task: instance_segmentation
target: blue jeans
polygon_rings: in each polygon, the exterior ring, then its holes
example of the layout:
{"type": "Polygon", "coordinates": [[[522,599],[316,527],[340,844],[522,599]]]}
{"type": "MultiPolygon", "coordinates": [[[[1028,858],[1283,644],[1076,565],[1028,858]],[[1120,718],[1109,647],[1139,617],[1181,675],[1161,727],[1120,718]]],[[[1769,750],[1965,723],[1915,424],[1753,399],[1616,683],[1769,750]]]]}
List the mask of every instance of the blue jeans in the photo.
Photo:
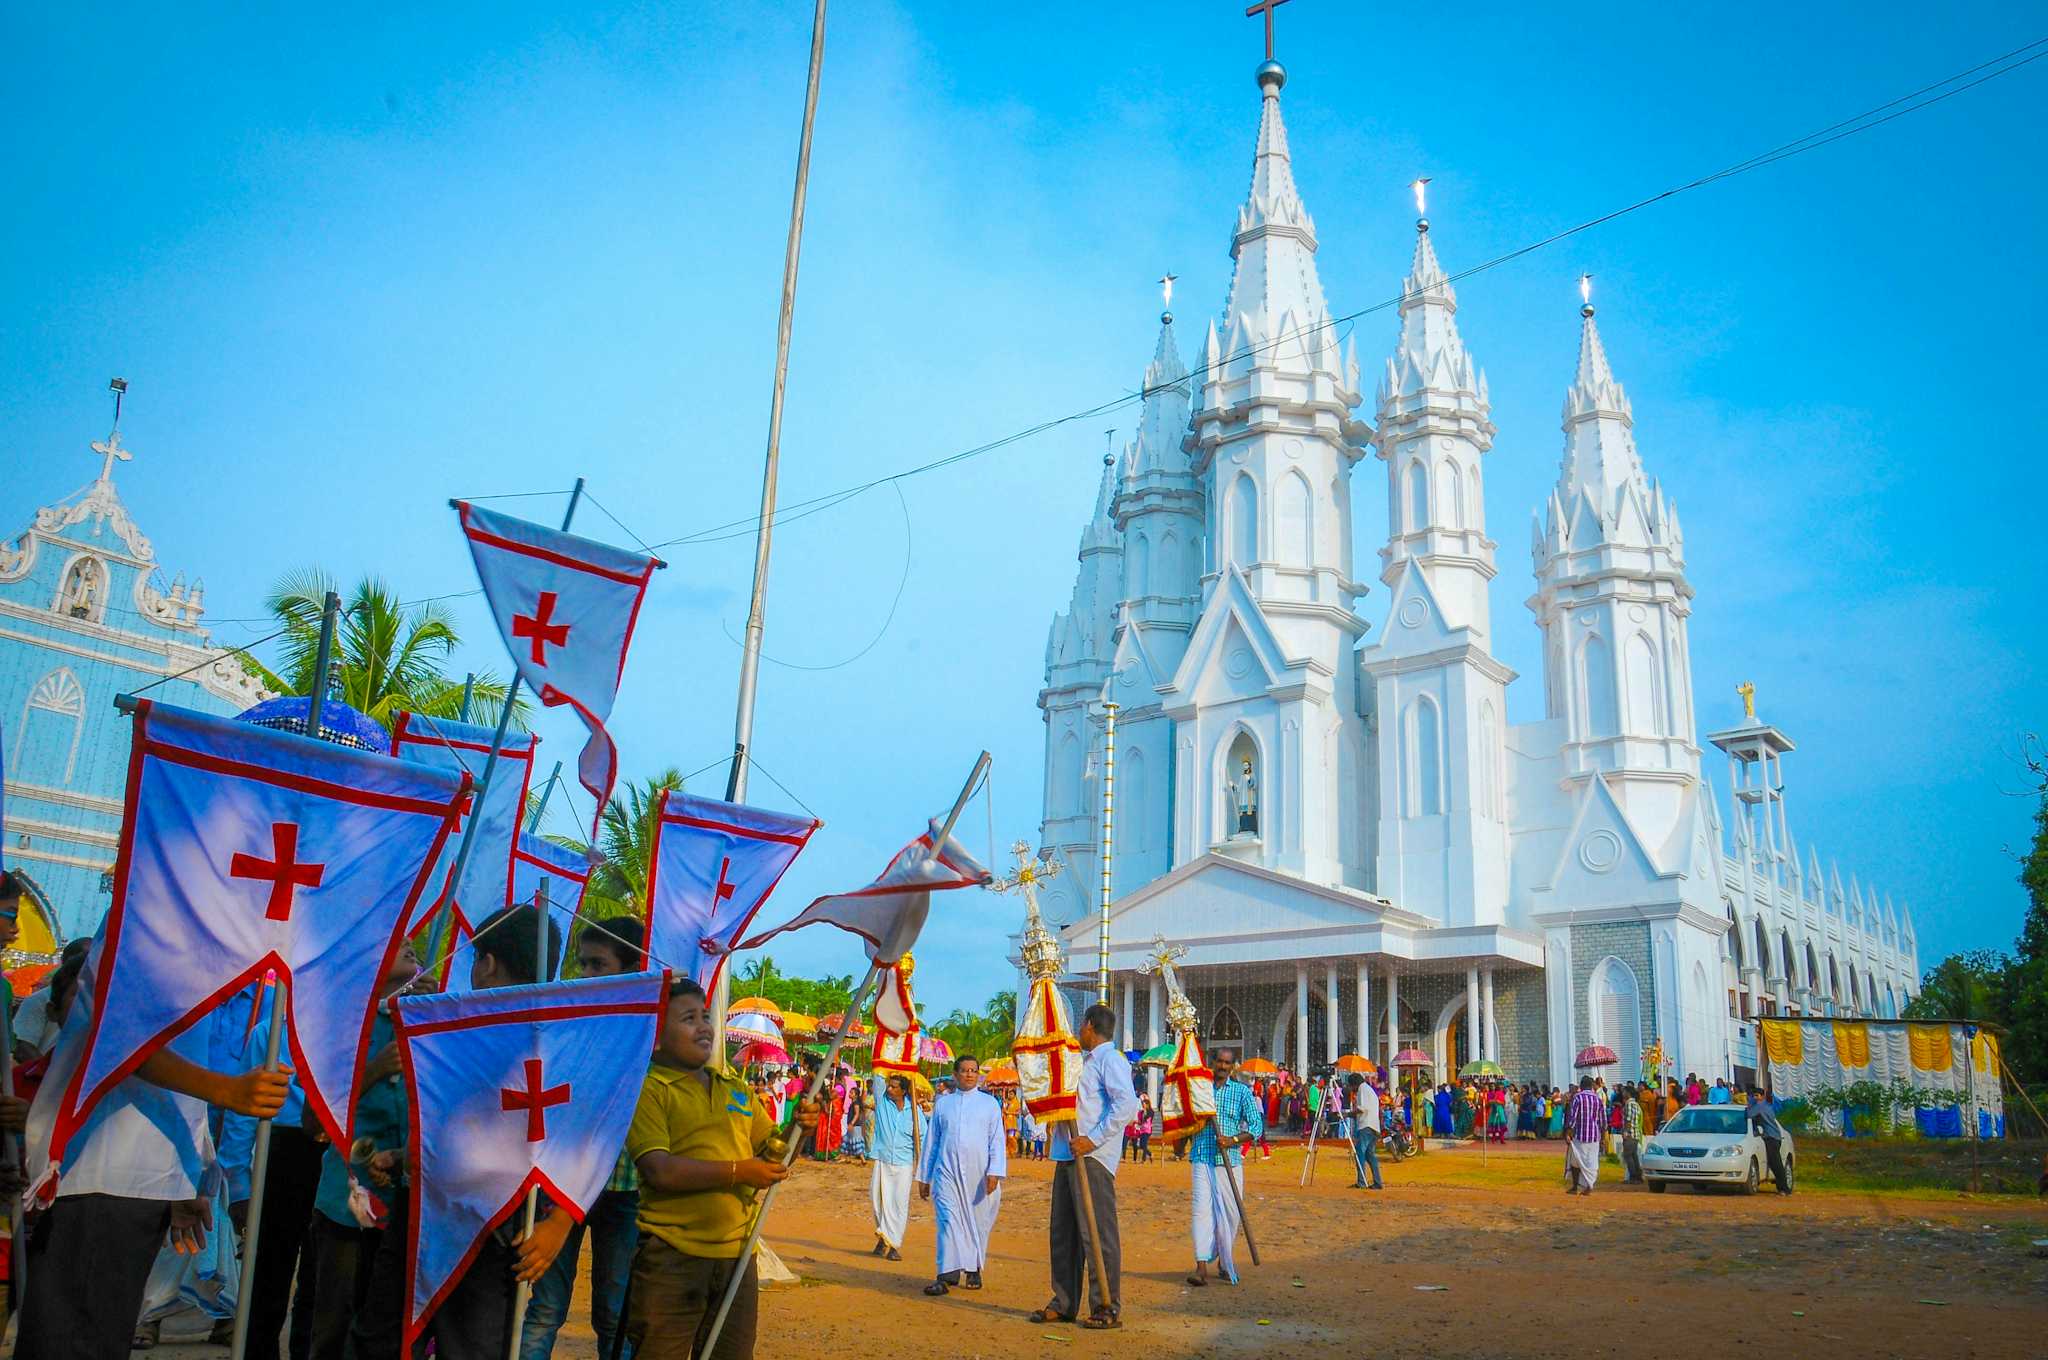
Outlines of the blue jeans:
{"type": "Polygon", "coordinates": [[[601,1191],[582,1224],[575,1226],[549,1270],[534,1284],[521,1338],[520,1360],[548,1360],[558,1331],[568,1317],[581,1246],[587,1233],[592,1243],[591,1276],[591,1312],[600,1360],[609,1360],[614,1336],[623,1323],[621,1312],[637,1240],[637,1191],[601,1191]]]}
{"type": "Polygon", "coordinates": [[[1352,1138],[1355,1165],[1356,1183],[1362,1185],[1366,1183],[1366,1172],[1370,1167],[1372,1187],[1378,1188],[1382,1186],[1382,1178],[1376,1151],[1376,1135],[1369,1129],[1355,1126],[1352,1138]]]}

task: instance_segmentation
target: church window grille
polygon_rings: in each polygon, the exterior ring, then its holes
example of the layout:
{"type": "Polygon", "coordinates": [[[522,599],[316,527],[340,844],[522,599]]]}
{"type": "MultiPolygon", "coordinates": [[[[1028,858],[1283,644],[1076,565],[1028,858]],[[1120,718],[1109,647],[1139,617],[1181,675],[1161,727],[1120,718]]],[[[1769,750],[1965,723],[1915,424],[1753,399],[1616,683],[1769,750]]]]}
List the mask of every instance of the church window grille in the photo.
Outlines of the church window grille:
{"type": "Polygon", "coordinates": [[[1603,959],[1590,976],[1587,993],[1592,1042],[1613,1048],[1621,1063],[1607,1074],[1610,1080],[1630,1081],[1640,1079],[1642,1048],[1638,985],[1633,971],[1618,957],[1610,955],[1603,959]]]}
{"type": "Polygon", "coordinates": [[[1228,541],[1231,545],[1231,558],[1238,566],[1248,568],[1258,561],[1257,493],[1251,475],[1241,473],[1232,484],[1229,499],[1228,541]]]}
{"type": "Polygon", "coordinates": [[[1780,931],[1780,951],[1778,956],[1780,964],[1780,975],[1790,984],[1797,984],[1796,958],[1789,932],[1780,931]]]}
{"type": "Polygon", "coordinates": [[[1434,700],[1427,695],[1418,697],[1410,704],[1405,733],[1407,750],[1403,764],[1407,779],[1407,813],[1411,816],[1431,816],[1443,813],[1443,780],[1440,715],[1434,700]]]}
{"type": "Polygon", "coordinates": [[[1297,473],[1290,473],[1282,479],[1276,500],[1276,559],[1285,565],[1305,568],[1314,565],[1313,548],[1314,544],[1312,495],[1307,480],[1297,473]]]}
{"type": "Polygon", "coordinates": [[[11,764],[17,776],[36,782],[49,778],[60,786],[68,785],[74,777],[86,706],[84,690],[70,668],[60,668],[46,675],[32,690],[24,708],[18,739],[11,749],[11,764]]]}
{"type": "Polygon", "coordinates": [[[1767,974],[1771,973],[1771,950],[1766,930],[1760,916],[1753,921],[1757,950],[1756,967],[1767,974]]]}
{"type": "Polygon", "coordinates": [[[1584,696],[1583,718],[1585,734],[1589,739],[1617,735],[1618,718],[1612,650],[1605,638],[1595,634],[1588,637],[1580,649],[1581,690],[1584,696]]]}
{"type": "Polygon", "coordinates": [[[1228,1042],[1242,1043],[1243,1037],[1241,1020],[1233,1006],[1226,1004],[1217,1009],[1210,1020],[1208,1038],[1211,1043],[1228,1042]]]}

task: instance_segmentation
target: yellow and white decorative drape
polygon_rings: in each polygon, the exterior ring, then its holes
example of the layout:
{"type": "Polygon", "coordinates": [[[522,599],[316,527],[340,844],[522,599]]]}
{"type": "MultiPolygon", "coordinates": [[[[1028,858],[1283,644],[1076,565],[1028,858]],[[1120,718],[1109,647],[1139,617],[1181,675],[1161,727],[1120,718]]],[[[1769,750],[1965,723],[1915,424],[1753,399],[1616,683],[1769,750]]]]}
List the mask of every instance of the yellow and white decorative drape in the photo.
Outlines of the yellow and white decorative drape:
{"type": "MultiPolygon", "coordinates": [[[[1980,1031],[1971,1043],[1961,1025],[1933,1024],[1878,1025],[1856,1020],[1810,1021],[1767,1019],[1760,1021],[1761,1052],[1769,1065],[1773,1094],[1782,1099],[1801,1098],[1819,1089],[1845,1087],[1865,1080],[1887,1086],[1900,1081],[1918,1090],[1966,1093],[1961,1116],[1965,1133],[1981,1112],[2002,1122],[2003,1108],[1996,1036],[1980,1031]],[[1967,1048],[1972,1070],[1966,1079],[1962,1061],[1967,1048]]],[[[1841,1133],[1841,1113],[1827,1110],[1820,1117],[1829,1134],[1841,1133]]],[[[1902,1124],[1914,1120],[1912,1110],[1899,1110],[1894,1120],[1902,1124]]]]}

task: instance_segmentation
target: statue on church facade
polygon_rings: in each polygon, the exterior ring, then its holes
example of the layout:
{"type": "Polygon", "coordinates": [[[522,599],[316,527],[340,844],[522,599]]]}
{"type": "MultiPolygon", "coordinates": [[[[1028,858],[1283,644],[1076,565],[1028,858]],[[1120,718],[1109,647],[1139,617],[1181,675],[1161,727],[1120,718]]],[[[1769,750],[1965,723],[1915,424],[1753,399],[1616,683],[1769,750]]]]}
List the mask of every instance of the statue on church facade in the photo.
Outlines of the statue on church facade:
{"type": "Polygon", "coordinates": [[[1257,782],[1252,761],[1247,757],[1241,761],[1241,778],[1230,778],[1227,782],[1231,794],[1234,813],[1233,835],[1258,835],[1258,805],[1257,782]]]}

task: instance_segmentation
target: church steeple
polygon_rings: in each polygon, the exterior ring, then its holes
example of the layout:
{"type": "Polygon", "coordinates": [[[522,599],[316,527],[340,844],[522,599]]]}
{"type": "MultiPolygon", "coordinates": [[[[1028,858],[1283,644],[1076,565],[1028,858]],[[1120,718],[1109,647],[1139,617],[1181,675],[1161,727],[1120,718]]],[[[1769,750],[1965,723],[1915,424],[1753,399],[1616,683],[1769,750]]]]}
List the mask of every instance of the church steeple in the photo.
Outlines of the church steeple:
{"type": "MultiPolygon", "coordinates": [[[[1164,666],[1177,663],[1199,605],[1203,496],[1184,447],[1191,402],[1187,370],[1180,356],[1172,312],[1164,310],[1152,360],[1145,371],[1143,405],[1136,437],[1125,449],[1121,489],[1112,510],[1124,543],[1122,600],[1125,619],[1141,627],[1164,626],[1170,635],[1155,640],[1154,653],[1164,666]]],[[[1172,275],[1161,280],[1170,303],[1172,275]]]]}
{"type": "Polygon", "coordinates": [[[1646,474],[1634,443],[1631,406],[1604,349],[1590,300],[1590,276],[1583,277],[1578,365],[1563,406],[1564,450],[1557,484],[1535,531],[1534,553],[1538,592],[1530,602],[1546,638],[1546,688],[1551,716],[1565,719],[1567,769],[1574,773],[1605,772],[1644,834],[1654,840],[1671,824],[1673,777],[1698,775],[1687,626],[1694,591],[1685,576],[1683,538],[1676,511],[1646,474]]]}
{"type": "MultiPolygon", "coordinates": [[[[1496,573],[1493,542],[1486,538],[1481,462],[1494,437],[1486,380],[1466,351],[1456,324],[1457,299],[1434,251],[1427,218],[1421,218],[1411,270],[1404,282],[1399,343],[1386,364],[1377,395],[1379,421],[1373,444],[1388,467],[1389,540],[1381,552],[1383,580],[1392,584],[1411,560],[1423,569],[1452,626],[1469,628],[1482,642],[1490,632],[1489,582],[1496,573]]],[[[1414,185],[1420,207],[1423,180],[1414,185]]]]}

